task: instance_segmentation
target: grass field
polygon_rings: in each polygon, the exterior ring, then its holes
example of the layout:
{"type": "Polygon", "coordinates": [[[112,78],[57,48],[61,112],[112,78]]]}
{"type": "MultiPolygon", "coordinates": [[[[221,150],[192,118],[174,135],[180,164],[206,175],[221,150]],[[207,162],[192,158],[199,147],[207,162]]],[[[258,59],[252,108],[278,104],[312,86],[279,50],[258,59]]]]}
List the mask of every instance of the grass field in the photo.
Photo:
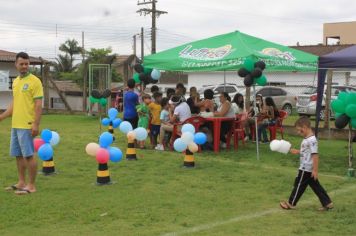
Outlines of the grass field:
{"type": "MultiPolygon", "coordinates": [[[[272,153],[267,145],[262,145],[260,161],[256,160],[254,144],[250,143],[236,151],[225,151],[218,154],[210,153],[196,154],[197,168],[191,170],[182,168],[183,156],[175,152],[158,152],[151,150],[137,150],[139,161],[133,162],[109,163],[111,176],[115,184],[108,186],[95,187],[97,165],[94,159],[86,155],[84,149],[86,144],[97,140],[99,133],[98,120],[92,117],[79,116],[45,115],[41,127],[58,131],[61,136],[61,142],[55,149],[55,161],[58,175],[46,177],[39,174],[37,181],[38,192],[27,196],[16,196],[12,193],[0,191],[0,235],[266,235],[356,235],[356,178],[345,178],[347,166],[347,142],[320,140],[321,161],[320,166],[320,180],[329,193],[335,204],[335,209],[328,212],[318,213],[319,201],[309,188],[299,203],[297,211],[282,211],[279,207],[279,201],[285,199],[289,196],[297,169],[299,160],[296,156],[272,153]]],[[[16,172],[15,161],[8,156],[10,129],[10,120],[0,123],[0,186],[4,187],[16,183],[16,172]]],[[[116,145],[125,151],[126,142],[123,136],[116,131],[116,145]]],[[[288,137],[295,147],[299,146],[300,137],[288,137]]]]}

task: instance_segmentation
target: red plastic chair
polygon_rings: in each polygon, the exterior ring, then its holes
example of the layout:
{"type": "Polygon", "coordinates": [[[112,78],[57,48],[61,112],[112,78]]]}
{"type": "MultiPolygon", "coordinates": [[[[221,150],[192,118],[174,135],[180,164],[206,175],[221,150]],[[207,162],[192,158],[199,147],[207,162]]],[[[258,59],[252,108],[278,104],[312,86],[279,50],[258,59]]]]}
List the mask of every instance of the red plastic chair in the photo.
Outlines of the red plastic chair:
{"type": "Polygon", "coordinates": [[[277,131],[279,131],[282,139],[283,139],[283,134],[284,130],[283,125],[283,120],[284,120],[288,117],[288,113],[286,111],[282,110],[279,111],[279,116],[276,121],[276,124],[268,127],[270,132],[270,141],[271,141],[277,138],[276,137],[277,131]]]}
{"type": "Polygon", "coordinates": [[[236,120],[234,123],[234,128],[233,132],[234,138],[234,149],[237,150],[238,148],[238,144],[239,140],[242,140],[243,145],[245,145],[245,130],[244,130],[246,119],[247,121],[247,113],[236,114],[236,120]]]}
{"type": "MultiPolygon", "coordinates": [[[[171,150],[174,150],[173,145],[174,141],[180,136],[181,136],[181,132],[182,131],[178,130],[178,127],[183,125],[186,124],[192,124],[194,127],[196,132],[198,132],[201,125],[203,125],[205,122],[205,118],[198,116],[192,116],[184,121],[183,123],[176,123],[174,124],[171,139],[171,150]]],[[[200,146],[199,149],[200,151],[200,146]]]]}

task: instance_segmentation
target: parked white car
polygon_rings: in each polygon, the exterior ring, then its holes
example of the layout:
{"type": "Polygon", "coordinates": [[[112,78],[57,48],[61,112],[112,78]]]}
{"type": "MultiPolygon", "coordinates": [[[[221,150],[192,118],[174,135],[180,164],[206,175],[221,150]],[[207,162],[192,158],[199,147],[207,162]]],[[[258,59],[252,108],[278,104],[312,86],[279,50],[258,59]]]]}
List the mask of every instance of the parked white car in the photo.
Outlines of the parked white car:
{"type": "MultiPolygon", "coordinates": [[[[316,111],[317,89],[316,87],[308,87],[303,93],[297,96],[297,102],[296,106],[297,108],[297,112],[299,115],[310,116],[315,116],[316,111]]],[[[339,92],[356,92],[356,88],[355,87],[347,86],[333,85],[331,88],[331,101],[335,99],[337,99],[339,92]]],[[[320,115],[320,119],[323,120],[325,116],[325,103],[326,97],[325,90],[324,88],[324,92],[322,104],[322,109],[319,115],[320,115]]],[[[333,113],[331,112],[329,117],[333,117],[333,113]]]]}

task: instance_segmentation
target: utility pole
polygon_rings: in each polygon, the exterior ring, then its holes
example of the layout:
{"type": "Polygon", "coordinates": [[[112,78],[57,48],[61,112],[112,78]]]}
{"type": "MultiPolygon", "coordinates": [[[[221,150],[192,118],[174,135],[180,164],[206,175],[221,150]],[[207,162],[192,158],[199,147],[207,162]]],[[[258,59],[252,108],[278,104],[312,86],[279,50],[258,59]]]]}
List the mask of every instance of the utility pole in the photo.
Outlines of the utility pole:
{"type": "Polygon", "coordinates": [[[85,59],[85,55],[84,40],[84,31],[82,31],[82,63],[84,63],[85,59]]]}
{"type": "Polygon", "coordinates": [[[133,55],[136,55],[136,35],[137,34],[133,35],[133,55]]]}
{"type": "Polygon", "coordinates": [[[141,16],[142,14],[145,16],[149,14],[151,14],[152,19],[151,34],[151,53],[154,54],[156,53],[156,18],[157,18],[162,14],[166,14],[169,12],[158,10],[156,9],[156,5],[157,1],[155,0],[148,0],[150,1],[143,0],[143,2],[138,2],[137,5],[144,5],[151,4],[151,8],[142,8],[137,11],[137,14],[138,12],[141,16]]]}
{"type": "Polygon", "coordinates": [[[87,108],[87,68],[87,63],[85,61],[85,55],[84,38],[84,31],[82,31],[82,62],[84,70],[83,77],[83,93],[82,108],[83,112],[85,112],[87,108]]]}
{"type": "Polygon", "coordinates": [[[144,29],[145,28],[141,27],[141,60],[143,63],[144,53],[144,29]]]}

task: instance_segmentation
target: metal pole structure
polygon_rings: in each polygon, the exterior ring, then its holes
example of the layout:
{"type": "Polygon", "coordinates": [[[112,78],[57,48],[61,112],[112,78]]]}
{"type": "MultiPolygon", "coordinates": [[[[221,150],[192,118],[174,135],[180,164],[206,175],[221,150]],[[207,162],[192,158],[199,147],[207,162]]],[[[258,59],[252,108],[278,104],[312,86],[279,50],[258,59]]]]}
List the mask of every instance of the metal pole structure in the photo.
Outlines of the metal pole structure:
{"type": "Polygon", "coordinates": [[[136,35],[137,34],[133,35],[133,55],[137,56],[136,55],[136,35]]]}
{"type": "Polygon", "coordinates": [[[258,131],[257,116],[258,112],[257,114],[256,98],[256,94],[255,85],[253,85],[253,92],[254,108],[254,112],[255,128],[255,132],[256,148],[256,154],[257,160],[261,159],[259,157],[259,148],[258,131]]]}
{"type": "Polygon", "coordinates": [[[349,145],[348,149],[349,153],[349,164],[348,175],[349,177],[353,177],[354,175],[353,162],[352,164],[353,159],[353,155],[352,138],[352,126],[350,121],[349,123],[349,142],[348,146],[349,145]]]}

